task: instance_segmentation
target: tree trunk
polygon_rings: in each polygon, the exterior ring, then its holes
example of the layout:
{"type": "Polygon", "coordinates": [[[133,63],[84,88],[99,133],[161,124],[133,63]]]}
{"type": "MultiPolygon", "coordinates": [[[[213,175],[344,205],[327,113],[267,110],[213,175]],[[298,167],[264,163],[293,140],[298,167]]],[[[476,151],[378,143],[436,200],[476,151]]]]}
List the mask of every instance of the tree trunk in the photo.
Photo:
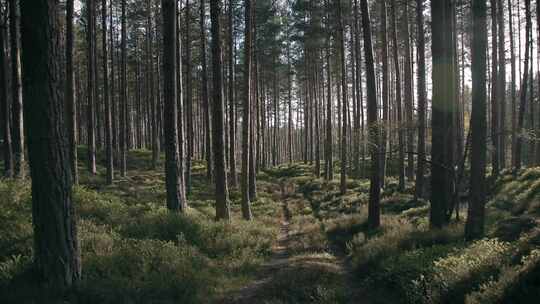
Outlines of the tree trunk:
{"type": "Polygon", "coordinates": [[[242,212],[244,220],[251,220],[252,218],[249,193],[249,176],[250,162],[249,158],[250,135],[250,129],[251,85],[251,69],[252,51],[251,47],[252,43],[252,14],[253,10],[251,0],[244,0],[245,12],[245,31],[244,62],[245,66],[244,71],[244,98],[243,111],[242,134],[242,174],[241,181],[242,203],[242,212]]]}
{"type": "Polygon", "coordinates": [[[14,160],[14,178],[23,178],[25,174],[24,169],[25,164],[24,157],[24,134],[23,111],[23,101],[21,77],[20,32],[20,15],[19,0],[9,0],[10,21],[9,26],[10,31],[11,71],[12,121],[11,129],[12,133],[12,145],[14,160]]]}
{"type": "Polygon", "coordinates": [[[453,8],[450,0],[431,1],[432,18],[439,22],[432,22],[432,31],[433,35],[432,50],[433,67],[432,71],[433,83],[432,122],[432,131],[431,184],[432,193],[431,198],[430,222],[431,228],[440,228],[448,224],[453,187],[454,174],[453,155],[455,142],[454,137],[454,96],[455,90],[454,83],[455,77],[454,73],[453,42],[452,12],[453,8]]]}
{"type": "Polygon", "coordinates": [[[498,24],[498,49],[499,63],[498,86],[499,90],[498,94],[499,102],[498,104],[499,108],[499,133],[498,135],[499,151],[498,155],[499,159],[499,168],[506,168],[506,91],[506,58],[505,47],[506,43],[505,39],[504,6],[502,0],[497,0],[498,12],[497,16],[498,24]]]}
{"type": "Polygon", "coordinates": [[[206,57],[206,37],[205,18],[206,14],[205,5],[205,0],[200,0],[200,14],[201,50],[202,72],[202,97],[204,112],[204,118],[205,126],[204,124],[205,136],[205,157],[207,164],[207,177],[210,181],[213,176],[212,168],[213,170],[212,157],[212,149],[211,145],[212,141],[211,135],[211,131],[210,108],[208,92],[208,77],[206,57]]]}
{"type": "Polygon", "coordinates": [[[394,69],[396,90],[395,92],[396,96],[397,116],[398,148],[399,152],[398,169],[398,176],[399,180],[398,191],[404,192],[405,188],[405,149],[402,113],[401,85],[401,81],[398,46],[396,18],[396,0],[392,0],[391,4],[392,31],[393,49],[394,69]]]}
{"type": "Polygon", "coordinates": [[[126,0],[122,0],[121,5],[122,14],[121,19],[122,26],[121,27],[121,64],[120,105],[120,132],[119,136],[120,150],[120,166],[121,176],[125,178],[127,171],[126,165],[127,147],[126,139],[127,121],[126,113],[127,103],[127,39],[126,0]]]}
{"type": "Polygon", "coordinates": [[[177,4],[175,0],[161,0],[163,32],[163,46],[164,108],[164,127],[165,149],[165,173],[167,197],[167,207],[170,211],[177,212],[185,212],[187,205],[185,198],[184,188],[183,175],[180,169],[180,160],[178,134],[178,120],[177,85],[177,47],[177,4]]]}
{"type": "MultiPolygon", "coordinates": [[[[333,180],[334,176],[333,159],[333,154],[332,121],[333,116],[332,107],[332,80],[330,59],[331,57],[331,31],[328,30],[326,41],[326,70],[327,90],[326,113],[326,133],[325,156],[325,176],[326,180],[333,180]]],[[[325,25],[326,28],[330,28],[330,9],[327,9],[327,21],[325,25]]],[[[326,5],[328,6],[328,2],[326,5]]]]}
{"type": "Polygon", "coordinates": [[[88,74],[87,79],[87,94],[88,100],[87,123],[87,138],[88,160],[88,169],[93,176],[97,173],[96,164],[96,149],[95,126],[95,101],[96,87],[95,89],[96,77],[95,69],[96,67],[96,57],[94,43],[95,45],[95,24],[96,20],[95,11],[96,9],[95,0],[87,0],[87,45],[88,50],[87,71],[88,74]]]}
{"type": "Polygon", "coordinates": [[[74,28],[73,24],[74,4],[74,0],[68,0],[66,3],[66,55],[66,88],[65,92],[66,112],[66,123],[69,142],[70,161],[72,173],[73,182],[76,186],[78,183],[77,150],[77,136],[76,125],[77,121],[76,112],[76,97],[75,90],[74,67],[74,28]]]}
{"type": "Polygon", "coordinates": [[[491,131],[492,153],[491,157],[492,167],[492,176],[497,176],[499,173],[499,112],[498,110],[499,106],[499,94],[500,92],[498,88],[499,83],[498,70],[499,66],[498,57],[498,45],[497,40],[498,36],[497,25],[497,0],[490,0],[491,24],[492,48],[491,59],[491,131]]]}
{"type": "MultiPolygon", "coordinates": [[[[185,179],[187,195],[190,195],[192,191],[192,180],[191,173],[194,145],[193,107],[193,92],[192,81],[191,44],[192,44],[191,37],[191,11],[190,0],[186,0],[185,7],[185,24],[186,46],[185,52],[186,72],[186,115],[187,143],[186,166],[185,179]]],[[[182,117],[178,118],[182,120],[182,117]]]]}
{"type": "Polygon", "coordinates": [[[237,188],[237,182],[236,151],[235,147],[236,143],[236,100],[235,81],[236,83],[235,70],[235,36],[233,20],[234,18],[234,0],[229,0],[229,12],[228,16],[229,36],[229,93],[229,152],[230,174],[230,183],[232,188],[237,188]]]}
{"type": "Polygon", "coordinates": [[[342,9],[340,0],[338,0],[337,2],[339,29],[339,40],[341,72],[342,100],[342,132],[340,140],[341,142],[341,163],[340,186],[340,190],[342,194],[345,194],[347,187],[347,163],[348,165],[347,156],[347,129],[348,131],[347,120],[348,89],[347,82],[346,62],[345,53],[345,35],[344,20],[342,14],[342,9]]]}
{"type": "Polygon", "coordinates": [[[213,83],[213,96],[212,115],[213,121],[212,125],[213,131],[213,149],[215,169],[216,203],[216,220],[230,220],[230,210],[228,198],[227,177],[226,172],[224,128],[224,109],[222,83],[222,69],[221,30],[219,21],[221,16],[221,0],[215,0],[210,2],[211,20],[211,25],[212,45],[211,43],[212,55],[213,83]]]}
{"type": "Polygon", "coordinates": [[[422,198],[424,191],[424,177],[426,153],[425,142],[426,134],[425,130],[426,124],[426,74],[425,51],[424,14],[423,13],[424,9],[423,0],[417,0],[416,17],[417,26],[418,70],[418,90],[417,88],[418,99],[418,160],[416,176],[415,195],[415,199],[422,198]]]}
{"type": "MultiPolygon", "coordinates": [[[[7,34],[5,27],[1,27],[0,30],[0,116],[0,121],[2,129],[3,155],[4,177],[9,178],[13,178],[13,168],[12,139],[11,141],[10,105],[8,83],[8,65],[7,60],[8,56],[6,52],[7,34]]],[[[5,23],[7,18],[3,16],[1,22],[5,23]]]]}
{"type": "Polygon", "coordinates": [[[406,170],[406,175],[409,181],[414,180],[414,133],[413,124],[414,126],[413,117],[413,74],[412,69],[413,67],[410,42],[411,41],[409,19],[409,5],[404,5],[404,18],[405,38],[404,36],[405,44],[405,74],[404,78],[405,86],[405,99],[406,123],[405,127],[407,135],[407,160],[408,164],[406,170]]]}
{"type": "Polygon", "coordinates": [[[511,57],[511,161],[512,165],[516,163],[515,157],[516,155],[515,151],[516,143],[516,130],[517,126],[516,115],[516,104],[517,100],[516,81],[516,72],[517,74],[516,64],[515,45],[514,28],[512,7],[512,0],[508,0],[509,24],[510,47],[511,57]]]}
{"type": "Polygon", "coordinates": [[[368,109],[368,124],[371,162],[370,193],[368,211],[368,224],[370,228],[378,228],[380,225],[380,193],[381,189],[380,175],[379,136],[378,118],[375,72],[373,52],[372,35],[368,4],[367,0],[360,0],[360,6],[362,17],[362,24],[364,43],[367,89],[368,109]]]}
{"type": "Polygon", "coordinates": [[[102,40],[103,62],[103,83],[104,81],[103,95],[105,110],[105,114],[106,144],[105,142],[106,150],[106,183],[109,185],[113,184],[114,172],[112,137],[112,128],[111,105],[111,101],[109,87],[109,70],[108,66],[107,33],[107,0],[102,0],[102,40]]]}
{"type": "Polygon", "coordinates": [[[390,114],[389,103],[389,74],[388,51],[387,22],[387,9],[386,0],[381,1],[381,36],[382,58],[382,95],[383,117],[381,136],[381,141],[380,158],[380,177],[381,187],[385,187],[386,171],[386,156],[388,144],[388,132],[390,125],[389,119],[390,114]]]}
{"type": "Polygon", "coordinates": [[[484,220],[486,196],[485,191],[486,157],[486,137],[487,133],[486,112],[486,73],[487,68],[486,64],[487,42],[487,16],[486,1],[482,0],[473,0],[472,15],[473,20],[472,63],[472,78],[473,82],[472,93],[472,101],[471,134],[472,134],[471,159],[470,199],[465,233],[468,240],[475,239],[482,237],[484,232],[484,220]]]}
{"type": "MultiPolygon", "coordinates": [[[[518,118],[516,145],[514,168],[515,175],[517,174],[521,168],[522,164],[522,143],[523,141],[522,134],[524,130],[524,122],[525,110],[527,99],[527,92],[529,77],[529,51],[526,51],[525,54],[525,59],[523,72],[523,76],[521,84],[520,97],[520,104],[518,118]]],[[[525,0],[526,12],[526,36],[525,40],[526,50],[528,50],[531,42],[530,39],[530,34],[532,30],[532,24],[530,8],[530,0],[525,0]]]]}
{"type": "Polygon", "coordinates": [[[61,39],[58,21],[58,0],[42,0],[38,1],[21,1],[22,20],[22,36],[24,79],[25,113],[27,120],[29,157],[32,182],[32,200],[34,236],[34,261],[39,279],[60,292],[74,285],[81,278],[81,267],[74,206],[72,199],[72,188],[71,167],[69,153],[69,140],[65,130],[64,104],[61,79],[62,55],[61,39]]]}

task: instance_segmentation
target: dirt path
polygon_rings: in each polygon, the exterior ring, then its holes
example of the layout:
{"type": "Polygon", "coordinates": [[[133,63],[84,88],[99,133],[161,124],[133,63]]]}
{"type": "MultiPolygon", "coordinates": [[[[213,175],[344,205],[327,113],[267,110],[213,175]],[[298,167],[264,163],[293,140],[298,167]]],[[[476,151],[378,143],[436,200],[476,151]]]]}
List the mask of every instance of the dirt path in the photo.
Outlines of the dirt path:
{"type": "Polygon", "coordinates": [[[257,303],[257,298],[261,290],[264,289],[265,285],[271,282],[275,273],[289,266],[289,255],[288,246],[290,238],[290,232],[289,228],[290,224],[291,214],[289,209],[287,200],[288,190],[283,184],[280,184],[281,193],[276,194],[282,202],[282,216],[280,228],[280,232],[278,236],[276,244],[272,247],[272,255],[269,261],[265,263],[261,266],[261,273],[260,278],[230,295],[225,299],[219,302],[221,304],[248,304],[257,303]]]}

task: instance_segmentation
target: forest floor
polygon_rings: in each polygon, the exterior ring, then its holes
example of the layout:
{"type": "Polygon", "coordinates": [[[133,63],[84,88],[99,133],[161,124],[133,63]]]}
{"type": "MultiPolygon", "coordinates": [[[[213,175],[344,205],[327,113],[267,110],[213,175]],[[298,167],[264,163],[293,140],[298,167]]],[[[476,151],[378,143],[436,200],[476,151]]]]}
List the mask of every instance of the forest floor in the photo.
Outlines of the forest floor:
{"type": "MultiPolygon", "coordinates": [[[[510,299],[517,303],[534,303],[540,294],[540,260],[540,168],[526,169],[517,178],[505,171],[496,182],[487,207],[486,239],[467,243],[463,238],[464,221],[452,220],[449,226],[439,231],[430,231],[428,219],[429,207],[428,202],[412,200],[412,184],[402,193],[397,192],[397,182],[390,177],[382,194],[382,227],[376,230],[367,229],[367,207],[369,182],[366,178],[348,179],[346,194],[340,194],[338,180],[326,181],[313,175],[313,166],[306,164],[289,164],[262,171],[257,176],[257,199],[252,203],[253,221],[247,222],[241,219],[239,191],[230,188],[232,223],[214,222],[213,184],[207,180],[204,163],[194,162],[190,207],[186,215],[170,214],[165,207],[165,190],[161,159],[156,170],[151,167],[151,153],[147,151],[130,151],[128,159],[128,177],[116,179],[113,185],[105,185],[103,166],[99,166],[97,176],[88,175],[84,163],[80,162],[81,186],[75,187],[74,199],[78,215],[78,227],[82,253],[83,279],[74,291],[62,299],[62,303],[84,304],[103,303],[184,303],[214,303],[218,304],[241,303],[281,304],[292,303],[375,303],[455,303],[506,303],[510,299]]],[[[34,283],[31,269],[32,255],[31,193],[29,181],[0,180],[0,303],[41,303],[49,294],[34,283]]],[[[82,147],[78,155],[86,155],[82,147]]],[[[461,211],[462,220],[467,212],[461,211]]]]}

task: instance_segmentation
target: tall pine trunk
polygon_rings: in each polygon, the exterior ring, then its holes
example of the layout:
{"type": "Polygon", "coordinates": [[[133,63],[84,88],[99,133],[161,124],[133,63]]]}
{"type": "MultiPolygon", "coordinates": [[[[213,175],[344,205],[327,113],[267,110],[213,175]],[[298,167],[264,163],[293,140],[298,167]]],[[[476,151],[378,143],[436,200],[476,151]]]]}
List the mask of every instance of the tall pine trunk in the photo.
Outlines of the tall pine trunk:
{"type": "Polygon", "coordinates": [[[14,177],[19,178],[24,178],[24,171],[25,162],[24,157],[24,134],[23,111],[23,99],[21,77],[21,62],[20,39],[20,15],[19,0],[9,0],[10,21],[9,26],[10,32],[11,72],[12,122],[11,126],[14,169],[14,177]]]}
{"type": "Polygon", "coordinates": [[[370,193],[368,211],[368,224],[370,228],[378,228],[380,225],[380,193],[381,189],[380,174],[380,159],[379,155],[380,149],[378,118],[376,87],[375,71],[373,51],[371,23],[367,0],[360,0],[360,6],[362,17],[362,25],[364,41],[365,60],[367,88],[367,98],[368,124],[371,162],[370,193]]]}
{"type": "Polygon", "coordinates": [[[415,197],[417,199],[423,197],[425,180],[424,179],[426,152],[425,142],[426,134],[426,86],[426,73],[425,50],[424,14],[424,9],[423,0],[417,0],[416,2],[417,6],[416,11],[418,59],[418,86],[417,90],[418,108],[418,146],[417,150],[418,156],[418,161],[416,174],[415,197]]]}
{"type": "Polygon", "coordinates": [[[221,0],[214,0],[210,2],[212,43],[211,44],[212,58],[213,94],[212,114],[213,152],[215,168],[215,172],[216,220],[230,220],[230,210],[228,198],[228,193],[225,154],[225,132],[224,128],[225,124],[224,116],[225,116],[222,85],[223,78],[222,75],[222,68],[221,29],[220,25],[221,9],[221,0]]]}
{"type": "Polygon", "coordinates": [[[96,146],[95,123],[95,100],[96,90],[95,86],[96,80],[96,74],[95,70],[96,68],[95,39],[95,26],[96,18],[95,13],[96,7],[95,0],[88,0],[86,6],[87,4],[87,50],[88,55],[87,62],[87,98],[88,102],[87,117],[87,138],[88,160],[88,169],[93,176],[97,173],[96,164],[96,146]]]}
{"type": "Polygon", "coordinates": [[[109,88],[109,75],[107,42],[107,0],[102,0],[102,37],[103,67],[103,97],[105,109],[105,129],[106,137],[105,135],[106,159],[106,182],[109,186],[113,183],[114,173],[112,134],[112,125],[111,100],[109,88]]]}
{"type": "Polygon", "coordinates": [[[242,212],[244,220],[251,220],[252,216],[250,203],[249,190],[249,173],[250,165],[249,154],[250,138],[250,129],[251,85],[252,51],[251,47],[252,43],[252,12],[253,12],[251,0],[244,0],[245,18],[245,29],[244,66],[244,97],[243,110],[242,133],[242,171],[241,182],[242,204],[242,212]]]}
{"type": "Polygon", "coordinates": [[[48,284],[54,289],[61,291],[74,285],[81,277],[80,253],[77,236],[76,220],[72,195],[72,182],[69,152],[69,141],[66,131],[64,113],[65,107],[61,81],[62,53],[60,32],[58,0],[41,0],[37,1],[21,1],[22,18],[21,22],[23,55],[22,53],[25,105],[24,109],[27,125],[29,159],[32,182],[32,218],[34,230],[34,260],[39,280],[48,284]]]}
{"type": "Polygon", "coordinates": [[[162,19],[163,53],[163,78],[164,100],[164,128],[165,150],[165,172],[167,199],[167,207],[170,211],[177,212],[185,212],[187,205],[185,198],[184,187],[184,182],[180,164],[181,161],[179,151],[178,129],[177,76],[177,65],[180,64],[177,60],[177,4],[175,0],[161,0],[162,19]]]}
{"type": "Polygon", "coordinates": [[[487,65],[486,67],[487,39],[487,12],[485,0],[473,0],[472,15],[473,20],[472,63],[472,100],[471,133],[472,137],[471,144],[471,168],[470,191],[470,199],[467,222],[465,232],[467,239],[475,239],[483,236],[484,226],[484,218],[486,197],[485,190],[486,158],[486,143],[487,127],[486,116],[487,112],[486,107],[487,100],[486,79],[487,65]]]}

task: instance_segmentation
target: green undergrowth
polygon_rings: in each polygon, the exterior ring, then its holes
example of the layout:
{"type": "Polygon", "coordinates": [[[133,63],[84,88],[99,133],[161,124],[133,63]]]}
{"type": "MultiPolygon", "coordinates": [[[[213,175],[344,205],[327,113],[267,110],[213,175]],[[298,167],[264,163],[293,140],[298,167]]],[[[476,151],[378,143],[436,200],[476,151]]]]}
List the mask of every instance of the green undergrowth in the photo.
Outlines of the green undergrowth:
{"type": "MultiPolygon", "coordinates": [[[[81,165],[81,186],[74,188],[74,199],[77,211],[79,236],[82,258],[83,278],[66,300],[70,303],[211,303],[230,290],[237,289],[254,279],[261,264],[268,260],[279,231],[280,206],[275,200],[271,179],[263,176],[259,184],[258,198],[252,205],[255,220],[247,222],[240,220],[240,206],[233,190],[231,197],[233,219],[231,223],[215,222],[214,203],[211,199],[212,187],[204,177],[204,166],[197,162],[194,167],[193,192],[189,199],[190,208],[185,215],[172,214],[166,210],[162,172],[150,170],[149,153],[145,151],[132,151],[129,156],[134,165],[125,179],[118,178],[112,186],[105,186],[101,176],[88,176],[81,165]]],[[[2,303],[38,303],[43,295],[32,283],[32,238],[30,186],[28,182],[0,181],[0,200],[3,211],[0,215],[0,298],[2,303]]]]}
{"type": "Polygon", "coordinates": [[[461,221],[452,220],[449,226],[440,230],[429,230],[429,203],[423,200],[413,200],[413,184],[408,183],[404,193],[397,192],[397,181],[389,177],[381,197],[382,225],[376,230],[367,229],[367,208],[369,188],[369,180],[348,180],[346,194],[340,194],[339,180],[326,181],[305,174],[291,178],[298,185],[298,190],[309,203],[314,216],[319,222],[325,238],[320,243],[326,243],[330,251],[347,253],[350,264],[355,271],[359,286],[365,291],[366,297],[371,303],[508,303],[515,299],[520,303],[532,303],[538,298],[540,234],[539,228],[540,204],[540,168],[526,169],[515,178],[508,172],[503,172],[492,190],[486,212],[486,238],[475,242],[465,242],[463,236],[466,210],[460,210],[461,221]]]}

